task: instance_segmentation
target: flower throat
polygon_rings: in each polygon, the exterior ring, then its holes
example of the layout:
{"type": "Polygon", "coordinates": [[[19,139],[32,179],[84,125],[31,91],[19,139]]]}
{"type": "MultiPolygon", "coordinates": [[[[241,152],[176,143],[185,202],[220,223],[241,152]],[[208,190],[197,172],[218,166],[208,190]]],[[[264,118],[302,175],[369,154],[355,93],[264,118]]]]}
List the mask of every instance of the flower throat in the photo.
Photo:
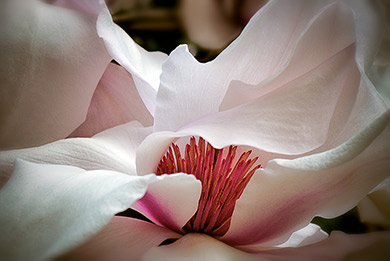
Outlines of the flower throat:
{"type": "Polygon", "coordinates": [[[197,143],[195,138],[191,136],[190,143],[185,146],[184,155],[181,155],[180,149],[176,144],[172,143],[158,164],[156,173],[157,175],[178,173],[180,172],[194,175],[197,179],[201,181],[202,188],[197,211],[187,223],[183,229],[188,232],[196,232],[208,234],[212,236],[221,236],[225,234],[229,228],[233,211],[237,200],[241,195],[254,173],[261,165],[254,166],[258,158],[249,158],[252,151],[243,152],[240,157],[236,159],[237,146],[229,146],[228,148],[216,149],[200,137],[197,143]]]}

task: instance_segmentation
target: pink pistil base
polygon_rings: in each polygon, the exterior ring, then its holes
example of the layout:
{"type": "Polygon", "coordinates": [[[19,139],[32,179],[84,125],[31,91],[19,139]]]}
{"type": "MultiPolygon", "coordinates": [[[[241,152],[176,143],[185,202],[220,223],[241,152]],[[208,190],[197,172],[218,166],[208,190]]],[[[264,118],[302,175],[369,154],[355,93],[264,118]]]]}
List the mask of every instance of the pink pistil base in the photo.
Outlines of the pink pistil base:
{"type": "Polygon", "coordinates": [[[229,146],[228,148],[216,149],[200,137],[197,145],[195,137],[191,137],[190,144],[186,145],[183,157],[178,146],[172,143],[165,154],[159,162],[156,173],[157,175],[179,173],[193,174],[202,184],[202,190],[197,211],[184,227],[184,230],[188,232],[198,232],[208,234],[212,236],[221,236],[225,234],[230,226],[231,218],[235,205],[236,201],[241,195],[254,173],[261,165],[253,167],[259,157],[250,159],[251,150],[246,152],[236,159],[237,146],[229,146]]]}

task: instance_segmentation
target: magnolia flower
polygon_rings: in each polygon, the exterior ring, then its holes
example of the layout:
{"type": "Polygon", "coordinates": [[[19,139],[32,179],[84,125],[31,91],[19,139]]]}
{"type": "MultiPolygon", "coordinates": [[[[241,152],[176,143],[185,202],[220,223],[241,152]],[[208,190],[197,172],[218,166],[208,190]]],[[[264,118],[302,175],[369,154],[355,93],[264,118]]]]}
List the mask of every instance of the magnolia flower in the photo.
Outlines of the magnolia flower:
{"type": "MultiPolygon", "coordinates": [[[[12,260],[61,258],[66,259],[119,260],[123,259],[168,260],[233,260],[338,258],[360,256],[383,257],[390,237],[389,231],[349,237],[337,231],[329,236],[310,221],[315,216],[330,218],[339,216],[352,208],[374,188],[388,177],[389,161],[390,109],[367,76],[381,38],[383,29],[377,6],[370,1],[270,1],[251,20],[239,37],[213,61],[203,64],[197,62],[184,46],[180,46],[167,57],[160,53],[148,53],[135,44],[129,36],[114,24],[104,2],[84,1],[83,10],[97,15],[97,33],[103,39],[109,53],[122,67],[110,64],[100,83],[102,89],[92,101],[92,105],[106,107],[117,116],[125,115],[120,102],[114,106],[99,99],[115,100],[123,93],[134,106],[129,117],[136,120],[104,130],[90,138],[67,138],[40,147],[0,152],[1,172],[7,181],[0,191],[0,256],[12,260]],[[114,215],[131,208],[147,217],[151,222],[114,215]],[[113,78],[117,84],[112,92],[113,78]]],[[[75,136],[112,125],[110,113],[99,116],[102,109],[89,109],[86,123],[74,132],[75,136]]]]}

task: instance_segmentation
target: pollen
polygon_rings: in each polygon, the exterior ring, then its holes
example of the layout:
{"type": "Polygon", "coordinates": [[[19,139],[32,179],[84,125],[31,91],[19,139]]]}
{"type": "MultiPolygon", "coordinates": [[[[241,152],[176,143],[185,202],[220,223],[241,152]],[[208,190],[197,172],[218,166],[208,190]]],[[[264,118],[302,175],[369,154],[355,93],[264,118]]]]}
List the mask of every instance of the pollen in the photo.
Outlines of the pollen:
{"type": "Polygon", "coordinates": [[[202,138],[191,137],[189,142],[184,149],[183,156],[178,145],[172,143],[158,164],[156,173],[157,175],[178,173],[185,173],[194,175],[197,179],[201,181],[202,188],[197,211],[182,229],[187,232],[193,232],[204,233],[213,236],[223,236],[229,229],[233,212],[237,199],[239,199],[249,181],[255,172],[261,165],[255,165],[259,157],[250,158],[252,151],[243,152],[239,157],[237,154],[237,146],[232,145],[226,148],[216,149],[202,138]]]}

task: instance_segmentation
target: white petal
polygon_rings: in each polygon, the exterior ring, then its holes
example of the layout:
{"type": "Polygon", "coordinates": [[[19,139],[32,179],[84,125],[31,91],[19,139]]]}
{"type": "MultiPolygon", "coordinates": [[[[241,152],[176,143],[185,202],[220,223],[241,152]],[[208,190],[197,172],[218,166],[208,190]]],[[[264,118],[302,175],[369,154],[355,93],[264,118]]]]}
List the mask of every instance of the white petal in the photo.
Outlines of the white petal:
{"type": "MultiPolygon", "coordinates": [[[[354,27],[352,15],[349,9],[341,4],[334,4],[321,9],[305,27],[300,34],[296,42],[295,46],[288,50],[288,62],[273,75],[268,79],[257,84],[245,84],[245,81],[233,81],[230,85],[220,106],[220,110],[226,110],[248,102],[256,98],[264,95],[309,72],[354,42],[354,27]]],[[[283,5],[285,3],[281,2],[279,4],[283,5]]]]}
{"type": "Polygon", "coordinates": [[[46,4],[41,1],[23,1],[13,0],[2,3],[1,14],[2,20],[0,30],[0,58],[3,64],[0,73],[1,80],[0,103],[1,117],[0,148],[16,148],[41,145],[67,136],[84,121],[92,95],[110,59],[102,41],[97,36],[95,23],[96,17],[71,10],[46,4]]]}
{"type": "Polygon", "coordinates": [[[361,221],[365,223],[383,226],[383,227],[390,228],[390,178],[388,178],[371,191],[369,195],[359,202],[358,206],[359,216],[361,221]]]}
{"type": "Polygon", "coordinates": [[[268,260],[257,257],[245,252],[241,251],[223,243],[212,237],[202,234],[190,233],[192,234],[187,234],[172,244],[153,248],[146,253],[143,260],[158,260],[163,261],[184,260],[189,261],[206,260],[221,261],[230,260],[228,261],[241,260],[245,261],[254,260],[268,260]]]}
{"type": "Polygon", "coordinates": [[[182,232],[182,228],[187,222],[197,211],[199,199],[202,187],[200,181],[191,175],[181,173],[177,174],[165,175],[163,180],[157,182],[149,186],[148,190],[143,198],[134,203],[133,208],[143,214],[153,222],[178,232],[182,232]]]}
{"type": "Polygon", "coordinates": [[[317,225],[310,223],[305,227],[292,233],[289,239],[285,242],[276,246],[272,246],[270,249],[260,244],[259,246],[255,245],[237,246],[240,249],[249,252],[259,252],[268,250],[276,248],[295,247],[300,247],[316,243],[321,241],[327,238],[328,234],[324,231],[317,225]]]}
{"type": "Polygon", "coordinates": [[[0,190],[0,225],[2,229],[0,236],[0,251],[6,260],[39,260],[50,259],[82,243],[105,226],[115,214],[128,208],[135,201],[143,196],[149,184],[157,180],[156,176],[146,176],[142,177],[130,176],[111,171],[86,171],[80,168],[58,165],[43,165],[17,160],[15,166],[13,174],[8,183],[0,190]]]}
{"type": "Polygon", "coordinates": [[[352,208],[378,184],[390,175],[388,171],[390,164],[390,144],[390,109],[363,131],[345,143],[331,150],[325,152],[291,160],[277,159],[270,161],[265,169],[258,170],[249,182],[240,199],[237,201],[230,228],[222,240],[231,244],[256,244],[263,243],[266,247],[279,244],[286,240],[292,232],[305,226],[317,215],[328,218],[332,218],[344,213],[352,208]]]}
{"type": "Polygon", "coordinates": [[[274,250],[263,252],[258,254],[259,256],[268,258],[268,260],[310,261],[315,260],[388,260],[390,257],[389,245],[390,241],[390,232],[382,232],[353,235],[348,235],[338,231],[336,231],[331,233],[329,238],[318,243],[303,247],[295,248],[286,248],[278,250],[274,250]]]}
{"type": "Polygon", "coordinates": [[[112,18],[107,7],[104,7],[98,17],[97,24],[97,30],[100,37],[102,37],[110,54],[114,59],[131,73],[140,96],[151,114],[154,115],[155,107],[155,99],[157,90],[160,82],[161,66],[167,55],[159,52],[148,52],[146,51],[132,40],[120,27],[113,23],[112,18]]]}
{"type": "Polygon", "coordinates": [[[77,166],[88,170],[101,169],[105,169],[118,171],[132,175],[136,175],[135,168],[135,152],[140,142],[151,132],[150,128],[143,128],[142,125],[136,122],[131,122],[105,131],[92,138],[73,138],[56,141],[40,147],[0,152],[0,186],[6,181],[11,173],[15,159],[19,158],[38,163],[45,163],[77,166]]]}
{"type": "Polygon", "coordinates": [[[300,247],[316,243],[327,238],[329,235],[325,232],[317,225],[310,223],[310,224],[303,228],[299,230],[294,232],[287,241],[277,246],[277,247],[281,248],[286,247],[300,247]]]}
{"type": "MultiPolygon", "coordinates": [[[[330,1],[296,1],[292,2],[278,1],[271,1],[262,8],[252,19],[239,37],[214,60],[204,64],[198,63],[185,46],[181,46],[172,52],[163,66],[163,72],[161,76],[161,83],[157,97],[155,120],[155,131],[174,130],[186,123],[207,115],[217,112],[224,95],[232,80],[242,81],[248,84],[256,84],[273,77],[283,70],[293,54],[294,49],[301,35],[313,18],[320,12],[322,7],[328,5],[330,1]],[[278,23],[274,22],[274,17],[278,17],[278,23]]],[[[347,35],[342,42],[340,50],[352,42],[347,35]]]]}
{"type": "Polygon", "coordinates": [[[322,146],[326,141],[331,127],[336,128],[340,131],[350,115],[348,113],[354,104],[356,94],[359,90],[359,75],[354,62],[354,46],[349,46],[332,57],[311,71],[279,88],[248,103],[229,110],[217,113],[190,123],[177,131],[191,133],[201,136],[209,141],[216,147],[223,147],[233,144],[252,146],[267,152],[291,155],[303,154],[322,146]],[[351,95],[346,97],[346,93],[351,95]]]}

